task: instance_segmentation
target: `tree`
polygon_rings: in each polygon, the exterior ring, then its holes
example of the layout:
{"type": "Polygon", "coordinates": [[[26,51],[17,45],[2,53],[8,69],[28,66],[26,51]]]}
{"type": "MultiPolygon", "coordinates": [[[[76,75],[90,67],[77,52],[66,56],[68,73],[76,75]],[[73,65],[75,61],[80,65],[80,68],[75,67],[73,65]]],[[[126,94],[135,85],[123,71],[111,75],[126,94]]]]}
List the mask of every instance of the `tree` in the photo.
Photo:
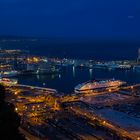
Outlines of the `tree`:
{"type": "Polygon", "coordinates": [[[18,128],[20,125],[20,118],[16,112],[15,113],[15,109],[14,105],[10,104],[5,102],[5,90],[4,86],[0,85],[0,139],[7,140],[25,140],[24,136],[19,133],[18,128]]]}

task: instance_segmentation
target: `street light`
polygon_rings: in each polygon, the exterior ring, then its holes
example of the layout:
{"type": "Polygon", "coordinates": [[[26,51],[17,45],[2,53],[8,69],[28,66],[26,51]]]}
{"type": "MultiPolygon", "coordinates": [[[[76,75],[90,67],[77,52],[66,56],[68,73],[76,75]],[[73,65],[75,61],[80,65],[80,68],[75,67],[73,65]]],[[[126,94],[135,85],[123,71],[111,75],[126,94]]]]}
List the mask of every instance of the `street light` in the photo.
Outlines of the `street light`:
{"type": "Polygon", "coordinates": [[[18,111],[18,108],[15,108],[15,111],[18,111]]]}
{"type": "Polygon", "coordinates": [[[109,88],[109,92],[112,92],[111,88],[110,90],[109,88]]]}

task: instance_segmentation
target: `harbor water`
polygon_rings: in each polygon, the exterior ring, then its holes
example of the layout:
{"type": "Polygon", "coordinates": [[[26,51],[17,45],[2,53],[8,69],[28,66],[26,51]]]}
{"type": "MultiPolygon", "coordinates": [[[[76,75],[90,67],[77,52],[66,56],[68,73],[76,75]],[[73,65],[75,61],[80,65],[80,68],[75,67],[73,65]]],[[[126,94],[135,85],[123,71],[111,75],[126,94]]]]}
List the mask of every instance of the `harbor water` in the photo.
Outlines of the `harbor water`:
{"type": "Polygon", "coordinates": [[[90,80],[101,79],[112,79],[112,78],[121,80],[125,81],[129,84],[133,84],[140,83],[140,73],[136,72],[132,70],[116,70],[98,69],[81,69],[70,66],[68,66],[66,67],[64,72],[60,74],[44,75],[38,75],[18,76],[18,80],[20,84],[36,86],[51,88],[57,89],[60,92],[62,92],[66,94],[73,92],[75,86],[79,84],[90,80]]]}

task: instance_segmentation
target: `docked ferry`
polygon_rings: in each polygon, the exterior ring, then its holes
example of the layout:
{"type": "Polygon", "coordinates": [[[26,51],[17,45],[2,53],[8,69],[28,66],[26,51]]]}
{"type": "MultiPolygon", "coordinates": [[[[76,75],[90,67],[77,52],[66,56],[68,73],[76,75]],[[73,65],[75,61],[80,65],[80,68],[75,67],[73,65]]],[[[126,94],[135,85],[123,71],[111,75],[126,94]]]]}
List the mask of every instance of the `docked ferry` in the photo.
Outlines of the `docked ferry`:
{"type": "Polygon", "coordinates": [[[84,93],[89,91],[102,89],[113,88],[119,87],[127,83],[119,80],[110,79],[112,80],[105,80],[95,81],[91,81],[80,84],[75,87],[75,92],[78,93],[84,93]]]}
{"type": "Polygon", "coordinates": [[[18,71],[13,71],[15,70],[11,71],[8,71],[0,72],[0,76],[4,78],[8,78],[17,76],[18,75],[18,71]]]}
{"type": "Polygon", "coordinates": [[[7,85],[16,85],[18,83],[17,79],[12,79],[4,78],[0,78],[0,84],[7,85]]]}

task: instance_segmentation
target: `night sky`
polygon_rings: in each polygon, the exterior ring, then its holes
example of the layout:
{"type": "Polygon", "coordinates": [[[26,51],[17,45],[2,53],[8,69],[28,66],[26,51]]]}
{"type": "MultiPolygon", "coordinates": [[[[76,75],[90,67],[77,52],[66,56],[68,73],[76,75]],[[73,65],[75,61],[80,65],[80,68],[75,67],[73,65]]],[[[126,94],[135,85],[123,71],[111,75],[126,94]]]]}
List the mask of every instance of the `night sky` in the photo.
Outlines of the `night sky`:
{"type": "Polygon", "coordinates": [[[78,38],[99,39],[110,39],[133,40],[138,40],[140,37],[140,0],[0,0],[0,35],[9,35],[26,36],[63,38],[78,38]]]}

